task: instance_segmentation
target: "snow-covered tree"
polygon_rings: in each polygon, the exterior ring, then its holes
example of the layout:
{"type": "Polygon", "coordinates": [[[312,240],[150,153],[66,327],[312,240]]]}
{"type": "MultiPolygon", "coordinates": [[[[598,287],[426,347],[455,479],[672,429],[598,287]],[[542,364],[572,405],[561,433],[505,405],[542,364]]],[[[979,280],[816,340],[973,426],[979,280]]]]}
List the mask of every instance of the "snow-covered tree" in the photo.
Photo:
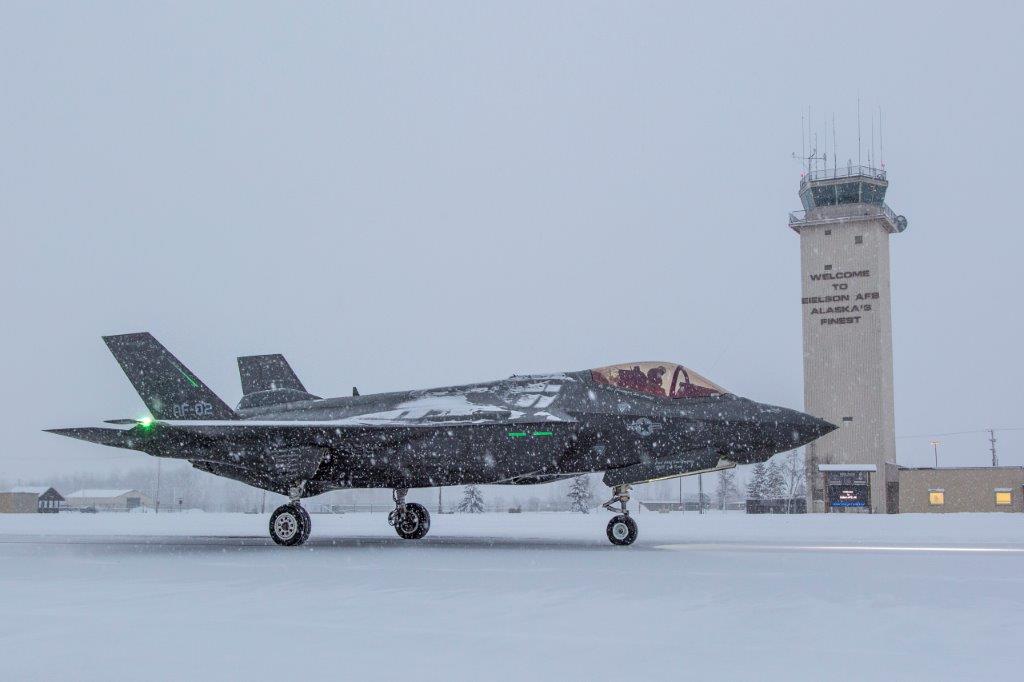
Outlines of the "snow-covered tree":
{"type": "Polygon", "coordinates": [[[585,475],[576,476],[568,493],[570,501],[570,511],[589,513],[593,495],[589,476],[585,475]]]}
{"type": "Polygon", "coordinates": [[[719,472],[718,480],[715,495],[717,506],[720,510],[724,510],[728,501],[740,498],[740,492],[736,480],[735,470],[731,469],[724,469],[719,472]]]}
{"type": "Polygon", "coordinates": [[[750,499],[764,499],[766,496],[767,467],[764,462],[759,462],[754,466],[751,478],[747,485],[747,497],[750,499]]]}
{"type": "Polygon", "coordinates": [[[782,467],[774,458],[769,461],[767,466],[763,491],[763,497],[766,499],[782,499],[785,495],[785,480],[782,467]]]}
{"type": "Polygon", "coordinates": [[[481,491],[477,485],[467,485],[464,490],[464,495],[457,507],[457,512],[470,513],[480,513],[484,512],[484,503],[481,491]]]}

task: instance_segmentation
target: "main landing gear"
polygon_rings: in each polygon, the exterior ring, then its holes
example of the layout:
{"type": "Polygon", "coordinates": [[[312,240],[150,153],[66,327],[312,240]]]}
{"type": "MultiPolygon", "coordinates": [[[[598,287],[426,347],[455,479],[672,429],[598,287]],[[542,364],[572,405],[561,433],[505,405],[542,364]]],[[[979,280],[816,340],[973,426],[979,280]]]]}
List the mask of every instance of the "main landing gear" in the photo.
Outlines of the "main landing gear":
{"type": "Polygon", "coordinates": [[[407,488],[398,488],[393,490],[393,498],[395,502],[395,509],[388,515],[388,523],[393,526],[400,537],[404,539],[421,539],[428,533],[430,526],[430,516],[428,511],[424,506],[417,503],[406,503],[407,488]]]}
{"type": "Polygon", "coordinates": [[[625,484],[613,487],[612,498],[601,506],[611,511],[620,513],[611,519],[607,526],[606,531],[609,540],[616,545],[630,545],[636,540],[638,533],[638,528],[636,523],[631,517],[627,508],[627,503],[630,498],[629,493],[631,485],[625,484]],[[617,511],[613,506],[617,503],[621,506],[617,511]]]}
{"type": "Polygon", "coordinates": [[[279,507],[272,513],[269,524],[270,534],[275,543],[285,546],[295,546],[303,544],[308,539],[311,529],[311,520],[309,514],[299,503],[301,490],[293,490],[291,496],[291,502],[279,507]]]}

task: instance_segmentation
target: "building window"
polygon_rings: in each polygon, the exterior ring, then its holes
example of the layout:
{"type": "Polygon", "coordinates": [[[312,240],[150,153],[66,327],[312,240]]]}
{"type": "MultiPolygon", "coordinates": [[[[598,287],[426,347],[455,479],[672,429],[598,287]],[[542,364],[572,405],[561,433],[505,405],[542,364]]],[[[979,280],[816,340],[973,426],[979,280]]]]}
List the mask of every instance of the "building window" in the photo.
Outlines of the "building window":
{"type": "Polygon", "coordinates": [[[863,236],[859,235],[855,236],[855,244],[863,244],[863,236]]]}
{"type": "Polygon", "coordinates": [[[832,234],[832,230],[830,229],[826,229],[823,233],[827,236],[832,234]]]}
{"type": "Polygon", "coordinates": [[[997,489],[995,492],[995,504],[998,506],[1012,505],[1012,491],[1010,490],[997,489]]]}
{"type": "Polygon", "coordinates": [[[944,490],[938,489],[929,490],[929,504],[933,506],[940,506],[944,505],[944,490]]]}
{"type": "Polygon", "coordinates": [[[832,270],[832,266],[831,264],[827,264],[825,265],[824,266],[824,270],[828,271],[832,270]]]}

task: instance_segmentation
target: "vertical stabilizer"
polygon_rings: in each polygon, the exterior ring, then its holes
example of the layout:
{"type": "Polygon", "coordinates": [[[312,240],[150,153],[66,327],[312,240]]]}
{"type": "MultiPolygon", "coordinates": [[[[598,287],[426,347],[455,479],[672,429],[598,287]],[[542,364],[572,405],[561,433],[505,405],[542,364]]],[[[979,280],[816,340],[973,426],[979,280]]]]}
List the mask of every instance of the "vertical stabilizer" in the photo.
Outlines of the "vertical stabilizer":
{"type": "Polygon", "coordinates": [[[137,391],[154,418],[161,420],[216,420],[237,419],[238,415],[149,333],[135,333],[103,337],[106,344],[137,391]]]}

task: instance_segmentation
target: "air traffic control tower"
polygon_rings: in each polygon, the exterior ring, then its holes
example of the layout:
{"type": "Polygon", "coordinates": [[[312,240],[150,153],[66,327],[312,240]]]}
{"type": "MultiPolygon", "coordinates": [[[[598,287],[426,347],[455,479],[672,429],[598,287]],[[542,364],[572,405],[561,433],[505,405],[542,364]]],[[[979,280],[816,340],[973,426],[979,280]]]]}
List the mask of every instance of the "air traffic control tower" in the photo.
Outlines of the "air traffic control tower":
{"type": "Polygon", "coordinates": [[[789,225],[801,239],[802,303],[805,411],[840,427],[807,447],[808,511],[888,511],[887,498],[898,494],[895,481],[889,486],[886,463],[895,463],[893,372],[891,328],[889,236],[905,230],[907,219],[894,213],[884,202],[888,183],[884,169],[850,166],[809,170],[801,180],[799,194],[804,210],[789,214],[789,225]]]}

